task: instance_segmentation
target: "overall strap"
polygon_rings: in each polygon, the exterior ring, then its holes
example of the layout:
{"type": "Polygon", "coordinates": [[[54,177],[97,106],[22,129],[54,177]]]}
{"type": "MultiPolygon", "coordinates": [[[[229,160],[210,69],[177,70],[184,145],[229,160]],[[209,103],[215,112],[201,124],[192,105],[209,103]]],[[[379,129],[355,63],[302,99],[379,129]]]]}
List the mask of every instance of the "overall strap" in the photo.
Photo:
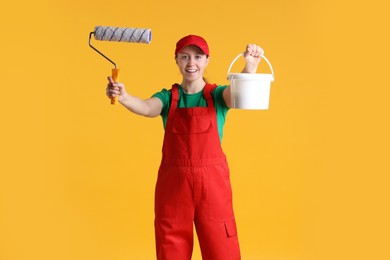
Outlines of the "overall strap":
{"type": "Polygon", "coordinates": [[[206,85],[204,89],[204,93],[203,94],[205,98],[207,103],[207,107],[211,110],[215,110],[215,106],[213,101],[211,93],[217,86],[216,84],[212,84],[206,83],[206,85]]]}
{"type": "Polygon", "coordinates": [[[173,118],[175,114],[176,109],[178,105],[179,93],[178,84],[173,84],[171,90],[171,101],[167,119],[166,127],[165,130],[172,129],[173,123],[173,118]]]}
{"type": "Polygon", "coordinates": [[[169,112],[169,116],[172,115],[177,107],[179,98],[179,91],[178,87],[179,85],[177,83],[172,85],[171,94],[171,102],[169,112]]]}
{"type": "MultiPolygon", "coordinates": [[[[178,90],[179,85],[177,83],[172,85],[171,94],[171,102],[169,111],[169,115],[173,115],[174,112],[177,107],[179,98],[179,88],[178,90]]],[[[206,84],[203,91],[203,95],[206,100],[207,104],[208,107],[214,109],[216,109],[215,108],[211,93],[217,86],[216,84],[212,84],[206,83],[206,84]]]]}

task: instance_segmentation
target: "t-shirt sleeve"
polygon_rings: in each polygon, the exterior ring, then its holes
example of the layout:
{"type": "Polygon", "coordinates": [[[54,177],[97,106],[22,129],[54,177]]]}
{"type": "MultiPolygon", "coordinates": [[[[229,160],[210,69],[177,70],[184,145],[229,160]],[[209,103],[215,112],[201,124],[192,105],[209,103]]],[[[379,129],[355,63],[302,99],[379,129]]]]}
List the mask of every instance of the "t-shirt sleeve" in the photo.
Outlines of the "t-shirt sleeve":
{"type": "Polygon", "coordinates": [[[170,91],[166,89],[162,89],[161,91],[154,94],[151,96],[160,99],[163,105],[162,112],[161,110],[161,115],[167,114],[169,110],[169,106],[171,97],[171,93],[170,91]]]}
{"type": "Polygon", "coordinates": [[[218,107],[222,108],[223,110],[227,110],[230,108],[228,107],[227,106],[223,96],[223,93],[227,86],[228,85],[224,85],[222,86],[217,86],[213,92],[214,102],[215,106],[218,107]]]}

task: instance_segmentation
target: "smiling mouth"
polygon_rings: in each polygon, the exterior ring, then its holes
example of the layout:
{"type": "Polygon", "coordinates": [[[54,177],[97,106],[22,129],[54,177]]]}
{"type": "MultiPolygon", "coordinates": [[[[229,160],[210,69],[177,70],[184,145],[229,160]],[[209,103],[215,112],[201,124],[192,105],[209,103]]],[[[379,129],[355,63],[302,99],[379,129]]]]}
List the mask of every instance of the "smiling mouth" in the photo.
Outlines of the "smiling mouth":
{"type": "Polygon", "coordinates": [[[186,72],[189,73],[195,73],[199,70],[195,69],[186,69],[186,72]]]}

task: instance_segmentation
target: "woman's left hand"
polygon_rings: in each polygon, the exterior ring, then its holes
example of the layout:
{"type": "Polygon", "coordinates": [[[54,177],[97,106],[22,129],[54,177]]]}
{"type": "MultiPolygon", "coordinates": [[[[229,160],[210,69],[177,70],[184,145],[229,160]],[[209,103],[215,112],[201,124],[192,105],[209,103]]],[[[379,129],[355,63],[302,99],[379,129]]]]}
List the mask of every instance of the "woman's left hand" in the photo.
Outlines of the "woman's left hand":
{"type": "Polygon", "coordinates": [[[258,66],[262,56],[264,55],[264,51],[261,47],[256,45],[257,44],[249,44],[246,46],[246,50],[244,54],[244,57],[246,61],[246,65],[243,71],[241,72],[246,73],[256,73],[257,69],[258,66]]]}

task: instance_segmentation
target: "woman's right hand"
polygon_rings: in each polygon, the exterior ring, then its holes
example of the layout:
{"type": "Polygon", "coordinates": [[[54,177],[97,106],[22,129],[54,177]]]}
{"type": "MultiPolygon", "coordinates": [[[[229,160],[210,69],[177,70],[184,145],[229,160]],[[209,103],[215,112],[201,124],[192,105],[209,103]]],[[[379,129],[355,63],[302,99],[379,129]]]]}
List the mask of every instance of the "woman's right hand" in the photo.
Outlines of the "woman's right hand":
{"type": "Polygon", "coordinates": [[[121,99],[119,98],[126,96],[127,94],[126,89],[125,91],[125,86],[123,83],[119,82],[114,82],[114,81],[110,75],[107,79],[108,79],[108,83],[106,89],[106,96],[110,98],[118,96],[119,101],[121,99]]]}
{"type": "Polygon", "coordinates": [[[120,82],[115,82],[110,75],[108,78],[108,83],[106,89],[106,95],[110,98],[118,96],[118,101],[129,110],[135,114],[142,115],[148,117],[155,117],[161,114],[163,105],[160,99],[155,97],[150,98],[145,100],[143,100],[138,97],[128,94],[125,89],[125,85],[120,82]]]}

